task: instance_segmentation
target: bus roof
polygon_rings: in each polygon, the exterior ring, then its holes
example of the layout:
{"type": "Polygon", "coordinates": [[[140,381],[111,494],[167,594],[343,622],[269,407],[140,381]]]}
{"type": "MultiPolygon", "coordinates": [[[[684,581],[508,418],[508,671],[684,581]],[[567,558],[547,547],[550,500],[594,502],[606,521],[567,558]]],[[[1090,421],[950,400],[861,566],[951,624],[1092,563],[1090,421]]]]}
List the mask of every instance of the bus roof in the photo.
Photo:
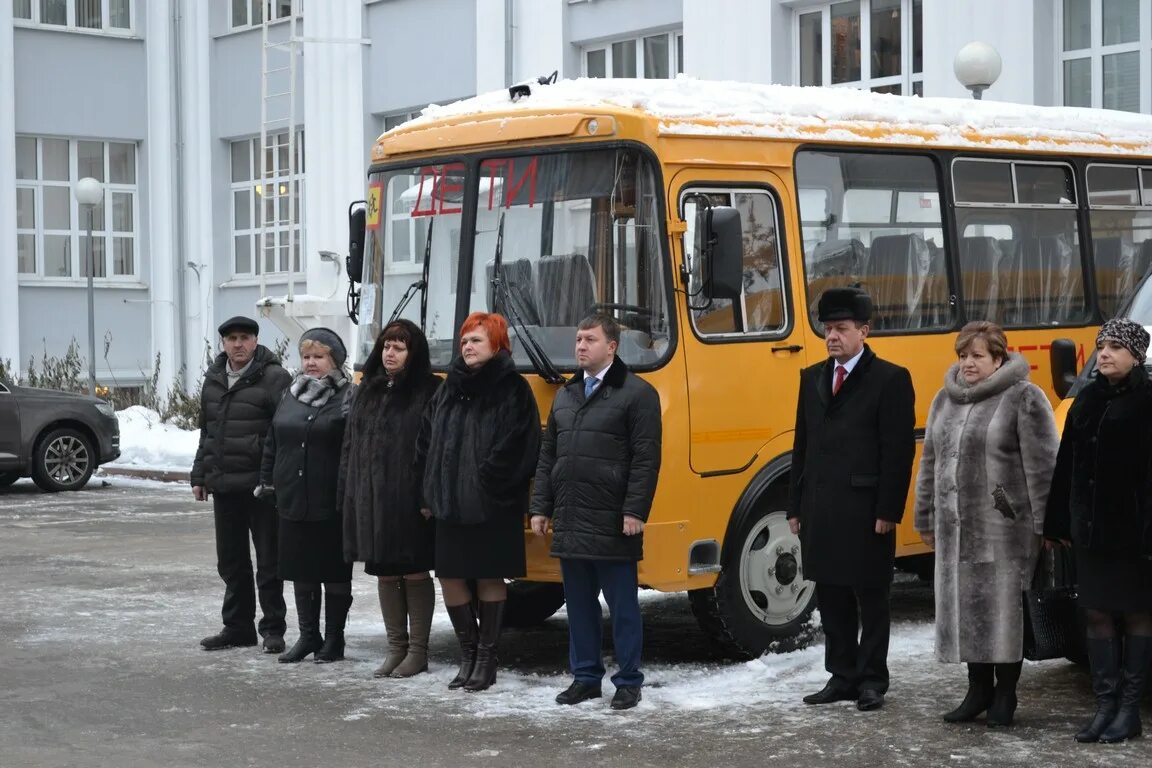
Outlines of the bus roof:
{"type": "MultiPolygon", "coordinates": [[[[1037,106],[967,99],[905,97],[846,88],[803,87],[700,80],[681,76],[674,80],[580,78],[547,85],[531,84],[531,95],[512,102],[507,88],[441,106],[431,105],[417,118],[381,136],[372,155],[377,159],[396,152],[450,148],[457,139],[428,136],[428,141],[413,141],[417,134],[431,134],[439,128],[491,125],[524,117],[557,114],[597,114],[644,122],[659,136],[770,138],[802,141],[889,144],[1114,155],[1121,154],[1152,156],[1152,116],[1109,110],[1037,106]],[[392,137],[407,137],[392,151],[384,150],[392,137]]],[[[515,138],[532,139],[531,130],[515,132],[515,138]]],[[[456,138],[467,134],[452,130],[456,138]]]]}

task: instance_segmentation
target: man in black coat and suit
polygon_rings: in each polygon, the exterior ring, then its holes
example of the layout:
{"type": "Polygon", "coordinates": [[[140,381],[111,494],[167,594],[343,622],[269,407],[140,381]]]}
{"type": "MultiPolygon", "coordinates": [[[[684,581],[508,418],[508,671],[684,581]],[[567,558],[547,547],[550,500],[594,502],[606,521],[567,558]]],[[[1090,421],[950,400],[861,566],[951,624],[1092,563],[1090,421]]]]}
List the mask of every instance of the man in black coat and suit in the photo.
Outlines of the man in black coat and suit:
{"type": "Polygon", "coordinates": [[[258,634],[254,626],[257,589],[263,614],[259,627],[265,653],[280,653],[284,650],[285,612],[282,581],[277,577],[277,513],[272,502],[252,496],[259,479],[265,437],[278,404],[291,379],[274,353],[258,343],[259,324],[251,318],[236,316],[218,326],[223,350],[206,372],[201,392],[200,439],[190,478],[195,499],[204,502],[211,494],[213,501],[218,572],[226,586],[222,610],[223,630],[200,641],[205,651],[258,644],[258,634]],[[254,589],[249,534],[255,547],[257,564],[254,589]]]}
{"type": "Polygon", "coordinates": [[[553,526],[552,556],[560,558],[569,621],[571,670],[575,681],[555,698],[558,704],[570,705],[601,696],[601,681],[605,672],[601,651],[601,590],[609,604],[618,672],[611,677],[616,689],[610,708],[631,709],[640,701],[643,675],[640,670],[642,623],[638,602],[638,561],[642,559],[643,530],[653,500],[660,468],[662,431],[660,401],[656,389],[630,371],[615,354],[619,343],[619,326],[609,315],[592,315],[578,324],[576,355],[580,371],[556,395],[540,451],[531,506],[531,526],[537,535],[544,535],[550,518],[553,526]]]}
{"type": "Polygon", "coordinates": [[[915,447],[914,389],[908,370],[878,358],[866,344],[873,303],[864,291],[852,287],[829,289],[818,300],[818,319],[822,323],[830,359],[805,369],[801,375],[791,474],[790,528],[801,537],[804,576],[817,585],[817,598],[826,640],[825,666],[831,677],[824,689],[803,699],[808,705],[855,699],[861,712],[880,708],[888,688],[889,594],[895,555],[895,528],[902,518],[910,481],[915,447]]]}

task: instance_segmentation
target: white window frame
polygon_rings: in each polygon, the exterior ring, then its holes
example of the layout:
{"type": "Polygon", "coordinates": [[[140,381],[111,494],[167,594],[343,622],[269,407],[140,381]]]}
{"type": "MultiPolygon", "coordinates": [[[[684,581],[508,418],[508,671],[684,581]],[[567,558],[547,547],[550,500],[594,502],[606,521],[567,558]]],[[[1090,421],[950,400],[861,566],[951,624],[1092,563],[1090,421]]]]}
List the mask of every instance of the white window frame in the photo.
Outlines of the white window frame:
{"type": "Polygon", "coordinates": [[[235,279],[241,280],[259,277],[268,254],[269,244],[260,241],[262,236],[270,236],[275,269],[263,271],[267,275],[289,275],[289,261],[293,276],[304,274],[302,253],[305,212],[304,131],[299,129],[296,140],[297,158],[297,171],[294,177],[289,175],[288,168],[281,167],[279,148],[288,146],[288,132],[282,131],[271,135],[272,166],[266,169],[266,177],[260,182],[260,137],[252,137],[233,141],[228,144],[229,158],[229,217],[231,272],[235,279]],[[231,180],[233,145],[246,142],[249,147],[249,179],[231,180]],[[238,270],[236,237],[249,236],[251,267],[245,271],[238,270]],[[279,219],[279,199],[286,198],[290,217],[293,209],[289,196],[293,180],[297,186],[298,201],[295,207],[295,221],[290,222],[279,219]],[[247,194],[249,214],[249,227],[236,227],[236,199],[237,193],[247,194]],[[274,225],[261,226],[263,211],[268,199],[260,192],[270,187],[275,191],[273,207],[276,218],[274,225]],[[278,252],[281,247],[287,247],[287,236],[290,230],[294,231],[294,253],[284,256],[278,252]]]}
{"type": "Polygon", "coordinates": [[[22,282],[41,282],[55,284],[74,284],[86,282],[87,274],[84,270],[86,255],[82,244],[87,235],[87,211],[75,198],[75,186],[78,180],[78,142],[83,141],[99,142],[103,147],[104,183],[103,222],[93,222],[93,238],[103,238],[105,243],[103,267],[104,274],[94,276],[95,284],[139,284],[141,280],[139,147],[136,142],[97,139],[18,135],[22,139],[33,139],[36,143],[37,179],[17,179],[16,189],[33,189],[35,228],[17,228],[17,234],[35,235],[34,272],[19,272],[18,279],[22,282]],[[69,180],[47,180],[40,178],[43,173],[43,143],[44,139],[68,141],[69,180]],[[48,188],[60,188],[68,191],[70,226],[66,229],[46,229],[44,214],[44,191],[48,188]],[[69,275],[45,275],[45,256],[44,239],[46,235],[69,237],[69,275]],[[109,143],[133,146],[133,174],[136,183],[114,183],[110,181],[109,143]],[[132,198],[132,228],[130,232],[113,231],[113,193],[130,194],[132,198]],[[114,272],[115,238],[128,239],[132,241],[132,271],[120,274],[114,272]]]}
{"type": "Polygon", "coordinates": [[[1111,55],[1135,52],[1139,53],[1139,113],[1152,113],[1152,94],[1149,90],[1152,78],[1152,0],[1139,0],[1139,38],[1135,42],[1103,45],[1103,17],[1101,0],[1090,0],[1090,36],[1089,47],[1068,51],[1064,51],[1064,2],[1056,2],[1055,40],[1058,51],[1056,65],[1057,103],[1065,105],[1065,64],[1070,61],[1090,59],[1091,108],[1104,108],[1104,58],[1111,55]]]}
{"type": "MultiPolygon", "coordinates": [[[[817,13],[821,16],[821,85],[829,87],[844,87],[868,90],[899,85],[903,96],[916,95],[917,86],[922,91],[924,82],[923,59],[920,72],[913,72],[915,30],[914,25],[913,0],[900,0],[901,28],[901,75],[871,78],[871,0],[860,0],[860,40],[861,80],[841,83],[832,83],[832,35],[831,8],[847,0],[820,4],[799,6],[793,9],[793,17],[791,27],[794,54],[792,64],[792,83],[799,85],[801,81],[801,58],[800,17],[817,13]]],[[[923,25],[923,6],[932,0],[922,0],[920,21],[923,25]]],[[[923,29],[921,29],[921,40],[923,45],[923,29]]]]}
{"type": "Polygon", "coordinates": [[[669,79],[675,79],[678,73],[683,71],[683,63],[679,53],[682,48],[683,29],[674,29],[665,31],[610,39],[587,45],[581,47],[581,74],[585,77],[591,77],[588,72],[588,55],[594,52],[603,51],[605,55],[605,79],[611,79],[613,68],[612,48],[615,44],[633,42],[636,46],[636,68],[637,78],[644,79],[645,62],[644,47],[645,39],[662,35],[666,37],[669,55],[668,65],[669,79]]]}
{"type": "MultiPolygon", "coordinates": [[[[230,30],[235,31],[261,26],[264,19],[253,21],[252,16],[252,11],[254,4],[260,4],[265,19],[269,19],[272,24],[289,18],[293,13],[291,5],[287,13],[279,13],[279,0],[227,0],[228,25],[230,30]],[[240,24],[233,23],[233,5],[242,1],[245,5],[245,22],[240,24]],[[278,11],[276,17],[272,18],[272,10],[278,11]]],[[[295,7],[295,15],[302,15],[303,0],[289,0],[295,7]]]]}
{"type": "Polygon", "coordinates": [[[137,4],[142,0],[126,0],[129,4],[129,24],[127,28],[110,26],[110,0],[101,0],[101,28],[94,28],[77,26],[76,3],[83,0],[66,0],[66,23],[62,25],[58,24],[41,22],[41,0],[29,0],[30,18],[15,16],[16,9],[13,3],[13,18],[15,26],[32,27],[43,29],[89,34],[121,36],[136,36],[136,18],[137,4]]]}

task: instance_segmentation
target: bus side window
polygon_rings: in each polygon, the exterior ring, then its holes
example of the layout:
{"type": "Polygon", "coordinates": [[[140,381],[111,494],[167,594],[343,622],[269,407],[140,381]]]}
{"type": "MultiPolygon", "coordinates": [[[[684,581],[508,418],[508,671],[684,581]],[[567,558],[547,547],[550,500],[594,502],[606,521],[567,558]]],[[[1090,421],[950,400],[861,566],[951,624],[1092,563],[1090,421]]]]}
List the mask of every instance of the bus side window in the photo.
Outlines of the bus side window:
{"type": "Polygon", "coordinates": [[[763,189],[723,191],[697,189],[685,191],[683,210],[689,229],[685,236],[685,255],[689,265],[689,281],[690,293],[697,291],[702,283],[701,264],[695,253],[695,222],[697,205],[690,198],[706,195],[713,204],[733,207],[740,213],[743,243],[743,264],[742,321],[738,328],[730,299],[705,300],[702,296],[689,297],[693,325],[700,335],[768,335],[783,332],[788,324],[775,196],[763,189]]]}

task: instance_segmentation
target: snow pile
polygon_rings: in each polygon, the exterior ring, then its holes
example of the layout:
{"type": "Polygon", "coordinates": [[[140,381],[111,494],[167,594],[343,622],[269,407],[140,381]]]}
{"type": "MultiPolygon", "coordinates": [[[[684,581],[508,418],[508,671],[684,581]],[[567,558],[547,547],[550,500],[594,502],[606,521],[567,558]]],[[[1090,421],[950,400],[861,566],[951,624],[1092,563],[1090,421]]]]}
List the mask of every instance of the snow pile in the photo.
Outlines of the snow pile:
{"type": "Polygon", "coordinates": [[[129,467],[171,472],[187,472],[191,468],[198,445],[199,432],[195,430],[185,430],[163,422],[155,411],[139,406],[132,406],[116,413],[119,422],[121,455],[117,461],[108,467],[129,467]]]}
{"type": "Polygon", "coordinates": [[[582,111],[596,108],[631,111],[658,118],[662,134],[752,136],[881,143],[936,144],[960,147],[1029,148],[1033,150],[1152,154],[1152,116],[1117,111],[1037,106],[953,98],[911,98],[847,88],[804,87],[696,80],[682,75],[674,80],[649,80],[581,78],[544,86],[532,85],[532,95],[511,103],[506,88],[443,106],[429,105],[420,117],[396,129],[397,134],[426,129],[439,120],[473,116],[483,120],[486,113],[540,113],[582,111]]]}

